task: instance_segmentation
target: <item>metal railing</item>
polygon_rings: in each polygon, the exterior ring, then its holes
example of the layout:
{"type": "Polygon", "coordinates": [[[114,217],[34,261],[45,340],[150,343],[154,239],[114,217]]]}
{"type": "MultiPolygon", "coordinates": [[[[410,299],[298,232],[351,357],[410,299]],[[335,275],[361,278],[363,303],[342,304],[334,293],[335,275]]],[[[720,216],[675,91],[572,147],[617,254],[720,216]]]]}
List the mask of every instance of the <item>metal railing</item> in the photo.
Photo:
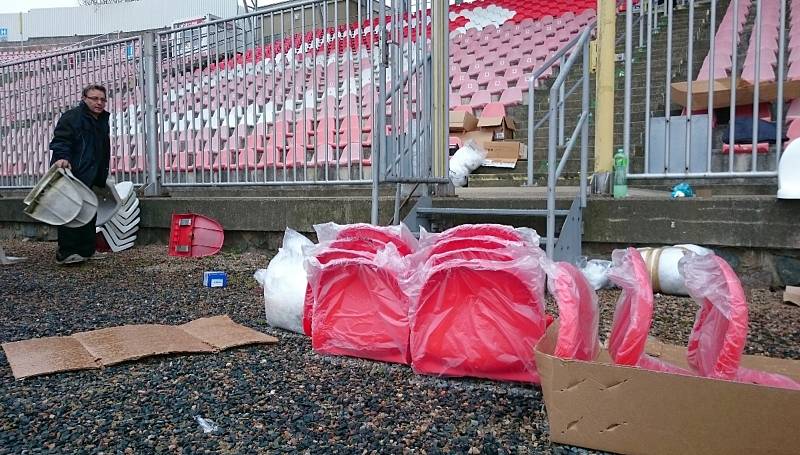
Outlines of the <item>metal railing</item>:
{"type": "Polygon", "coordinates": [[[556,241],[556,217],[560,215],[556,208],[556,197],[558,182],[576,145],[580,145],[579,201],[580,208],[585,208],[587,199],[589,129],[589,123],[591,114],[590,101],[590,74],[589,45],[597,22],[592,22],[563,48],[554,54],[530,76],[528,91],[528,145],[529,149],[528,170],[528,184],[533,185],[533,156],[536,131],[546,123],[548,135],[547,160],[547,228],[546,249],[548,256],[552,257],[556,241]],[[547,114],[537,121],[535,117],[535,87],[540,77],[554,65],[558,65],[558,74],[549,89],[549,104],[547,114]],[[581,103],[580,114],[571,132],[565,131],[564,106],[568,99],[580,90],[581,103]],[[580,68],[577,80],[570,88],[565,88],[570,71],[579,59],[580,68]]]}
{"type": "Polygon", "coordinates": [[[63,112],[76,105],[83,87],[91,83],[99,83],[107,88],[111,136],[111,171],[118,179],[132,181],[138,184],[144,183],[145,162],[136,160],[136,149],[143,147],[144,127],[141,121],[144,115],[140,108],[143,98],[143,70],[141,58],[141,39],[131,38],[82,48],[0,65],[0,188],[23,188],[33,186],[48,169],[50,157],[49,145],[56,122],[63,112]]]}
{"type": "MultiPolygon", "coordinates": [[[[623,147],[629,158],[629,177],[637,179],[662,178],[775,177],[785,139],[786,104],[796,97],[800,80],[800,65],[795,57],[786,64],[790,49],[800,46],[800,35],[793,33],[789,36],[791,46],[787,47],[787,23],[789,19],[786,0],[712,0],[705,2],[686,1],[679,8],[675,0],[666,0],[660,18],[657,4],[649,0],[641,5],[639,25],[640,46],[644,55],[644,68],[634,62],[636,55],[632,46],[633,26],[631,0],[627,0],[625,46],[626,50],[623,147]],[[644,121],[643,145],[635,151],[630,138],[630,124],[644,121]],[[636,110],[642,99],[631,94],[644,87],[644,119],[636,110]],[[631,89],[631,82],[642,71],[645,81],[631,89]],[[666,49],[665,60],[653,55],[666,49]],[[763,134],[766,128],[775,128],[775,133],[763,134]]],[[[800,24],[800,2],[792,11],[792,23],[800,24]]]]}
{"type": "MultiPolygon", "coordinates": [[[[4,169],[37,153],[37,172],[21,175],[14,169],[1,175],[0,186],[29,187],[35,183],[49,157],[47,147],[57,115],[66,110],[66,101],[77,102],[82,84],[96,82],[108,85],[112,120],[112,172],[120,178],[148,185],[149,194],[158,194],[160,186],[257,185],[420,183],[446,183],[447,131],[446,111],[434,115],[434,64],[447,70],[447,45],[440,43],[435,62],[431,37],[434,9],[447,18],[447,7],[427,1],[302,0],[263,8],[245,15],[152,34],[1,66],[0,93],[3,97],[2,113],[17,112],[26,89],[57,90],[64,102],[53,105],[47,123],[36,124],[35,131],[15,120],[18,115],[3,115],[3,140],[7,142],[2,159],[4,169]],[[80,61],[80,81],[41,81],[33,72],[48,73],[52,58],[80,61]],[[33,148],[16,137],[34,135],[38,141],[33,148]],[[96,57],[115,53],[120,61],[96,57]],[[117,69],[124,62],[125,72],[117,69]],[[437,122],[445,128],[434,129],[437,122]]],[[[36,108],[25,110],[26,115],[37,115],[36,108]]],[[[48,92],[43,95],[47,103],[53,102],[48,92]]]]}

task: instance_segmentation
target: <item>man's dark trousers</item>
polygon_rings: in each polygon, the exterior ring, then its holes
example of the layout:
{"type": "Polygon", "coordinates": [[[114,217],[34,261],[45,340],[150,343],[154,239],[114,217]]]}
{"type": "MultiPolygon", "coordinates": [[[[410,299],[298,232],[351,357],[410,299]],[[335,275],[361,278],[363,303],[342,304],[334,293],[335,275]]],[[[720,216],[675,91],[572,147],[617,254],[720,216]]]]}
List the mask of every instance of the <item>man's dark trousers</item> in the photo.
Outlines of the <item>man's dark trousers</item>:
{"type": "Polygon", "coordinates": [[[63,259],[73,254],[77,254],[86,258],[91,257],[95,252],[96,240],[96,231],[95,226],[96,220],[96,216],[85,225],[80,227],[70,228],[63,226],[58,226],[58,251],[57,255],[58,259],[63,259]]]}

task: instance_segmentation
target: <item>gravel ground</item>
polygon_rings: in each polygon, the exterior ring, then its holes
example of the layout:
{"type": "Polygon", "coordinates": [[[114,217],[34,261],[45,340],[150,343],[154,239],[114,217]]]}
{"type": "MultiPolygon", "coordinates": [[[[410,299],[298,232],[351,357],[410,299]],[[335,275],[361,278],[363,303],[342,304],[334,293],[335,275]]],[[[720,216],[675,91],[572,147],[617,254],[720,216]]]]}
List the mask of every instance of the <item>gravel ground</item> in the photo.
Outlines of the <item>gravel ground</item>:
{"type": "MultiPolygon", "coordinates": [[[[6,253],[29,258],[24,264],[0,267],[0,342],[58,335],[129,323],[183,323],[195,318],[226,313],[239,322],[280,338],[278,346],[246,347],[216,354],[153,358],[94,371],[75,372],[16,381],[0,352],[0,453],[77,452],[133,453],[167,452],[192,453],[596,453],[549,443],[542,393],[533,386],[467,379],[444,379],[414,375],[409,368],[356,359],[324,357],[313,352],[306,337],[269,328],[264,320],[261,292],[251,273],[266,264],[268,256],[260,253],[224,254],[200,260],[181,260],[167,257],[165,245],[146,246],[79,267],[63,268],[53,263],[54,243],[4,242],[6,253]],[[217,269],[229,272],[229,289],[202,288],[202,271],[217,269]],[[204,434],[193,418],[196,414],[213,420],[221,427],[217,433],[204,434]]],[[[751,291],[751,331],[747,352],[800,359],[800,308],[783,305],[777,292],[751,291]]],[[[652,334],[670,343],[686,343],[696,309],[690,299],[658,296],[652,334]]],[[[617,292],[603,291],[602,333],[607,333],[617,292]]]]}

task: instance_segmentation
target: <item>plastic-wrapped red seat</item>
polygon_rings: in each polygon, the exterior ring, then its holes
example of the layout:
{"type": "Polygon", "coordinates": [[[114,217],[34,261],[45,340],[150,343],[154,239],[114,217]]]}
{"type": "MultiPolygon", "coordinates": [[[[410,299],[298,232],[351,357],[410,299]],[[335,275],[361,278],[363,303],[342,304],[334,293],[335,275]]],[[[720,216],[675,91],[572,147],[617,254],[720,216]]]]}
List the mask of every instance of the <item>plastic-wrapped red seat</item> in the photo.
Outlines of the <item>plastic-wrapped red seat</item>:
{"type": "Polygon", "coordinates": [[[679,269],[684,278],[689,293],[700,306],[687,347],[687,360],[691,368],[702,376],[800,390],[800,384],[787,376],[750,369],[739,366],[747,336],[748,324],[748,309],[745,294],[738,277],[725,260],[713,254],[703,256],[687,253],[679,263],[679,269]]]}
{"type": "Polygon", "coordinates": [[[653,306],[653,293],[648,269],[638,250],[632,247],[625,250],[615,250],[612,255],[614,265],[609,273],[609,279],[624,290],[616,304],[611,332],[608,342],[608,351],[615,364],[634,366],[656,371],[692,375],[690,371],[645,354],[645,347],[652,320],[653,306]]]}
{"type": "Polygon", "coordinates": [[[563,262],[553,263],[544,260],[548,277],[549,289],[558,306],[559,326],[554,355],[560,358],[591,361],[597,357],[600,346],[598,337],[599,315],[597,295],[580,270],[571,264],[563,262]]]}
{"type": "MultiPolygon", "coordinates": [[[[366,258],[371,258],[375,254],[367,252],[335,249],[325,249],[320,252],[315,254],[316,259],[320,265],[324,265],[334,260],[341,259],[366,258]]],[[[303,311],[303,330],[305,335],[312,336],[312,324],[313,306],[314,300],[313,291],[310,281],[306,288],[303,311]]]]}
{"type": "Polygon", "coordinates": [[[538,246],[539,242],[539,237],[535,230],[528,228],[515,228],[511,226],[496,224],[464,224],[452,228],[442,233],[430,233],[422,231],[420,235],[420,246],[424,247],[445,240],[456,238],[493,237],[504,240],[511,241],[516,241],[538,246]]]}
{"type": "Polygon", "coordinates": [[[425,269],[413,279],[419,290],[412,293],[412,302],[409,314],[411,327],[410,348],[413,369],[416,373],[449,376],[466,376],[526,382],[540,382],[531,350],[545,332],[547,323],[543,300],[543,273],[536,257],[527,255],[511,261],[487,261],[471,259],[453,259],[425,269]]]}
{"type": "MultiPolygon", "coordinates": [[[[416,240],[405,225],[395,226],[375,226],[368,224],[339,225],[332,222],[314,226],[320,243],[325,245],[323,249],[311,254],[320,263],[324,265],[335,259],[340,259],[362,257],[371,257],[385,249],[387,244],[393,244],[400,256],[410,255],[416,248],[416,240]]],[[[314,298],[310,279],[305,296],[303,318],[304,334],[312,336],[312,327],[314,298]]]]}
{"type": "MultiPolygon", "coordinates": [[[[320,243],[324,243],[339,240],[349,239],[356,240],[364,239],[368,241],[373,241],[382,244],[386,244],[390,243],[394,245],[402,256],[410,255],[417,247],[417,241],[405,225],[387,226],[375,226],[370,224],[362,223],[347,225],[339,225],[335,223],[326,223],[314,226],[316,232],[320,243]]],[[[344,246],[337,246],[337,248],[350,249],[355,249],[344,246]]]]}
{"type": "Polygon", "coordinates": [[[394,271],[377,265],[372,258],[351,258],[335,259],[323,265],[312,258],[310,262],[310,280],[314,294],[312,346],[316,351],[326,354],[351,356],[389,362],[406,364],[410,363],[409,352],[409,301],[399,284],[394,271]]]}

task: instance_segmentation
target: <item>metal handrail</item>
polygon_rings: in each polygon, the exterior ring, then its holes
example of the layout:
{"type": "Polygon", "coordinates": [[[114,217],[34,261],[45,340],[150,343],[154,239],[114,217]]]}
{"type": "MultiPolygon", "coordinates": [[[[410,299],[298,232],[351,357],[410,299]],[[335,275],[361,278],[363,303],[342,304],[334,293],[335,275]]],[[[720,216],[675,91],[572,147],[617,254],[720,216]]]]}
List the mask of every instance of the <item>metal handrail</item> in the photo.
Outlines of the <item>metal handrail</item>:
{"type": "MultiPolygon", "coordinates": [[[[589,40],[597,23],[593,21],[583,32],[558,54],[547,61],[551,64],[571,49],[576,49],[560,67],[558,75],[549,89],[549,109],[546,118],[548,122],[548,143],[547,224],[546,250],[549,257],[553,257],[555,246],[555,220],[558,215],[556,208],[556,189],[558,180],[579,136],[581,140],[580,159],[580,208],[586,208],[588,155],[589,85],[589,40]],[[560,108],[568,97],[577,89],[578,84],[582,85],[582,107],[579,119],[565,147],[561,160],[557,161],[557,149],[559,141],[558,137],[559,133],[563,134],[563,124],[558,114],[560,108]],[[583,69],[581,79],[565,96],[563,87],[568,74],[578,58],[581,53],[583,69]]],[[[543,73],[547,65],[537,71],[529,83],[529,144],[529,183],[532,183],[533,151],[534,121],[532,113],[534,106],[533,86],[537,76],[543,73]]]]}

